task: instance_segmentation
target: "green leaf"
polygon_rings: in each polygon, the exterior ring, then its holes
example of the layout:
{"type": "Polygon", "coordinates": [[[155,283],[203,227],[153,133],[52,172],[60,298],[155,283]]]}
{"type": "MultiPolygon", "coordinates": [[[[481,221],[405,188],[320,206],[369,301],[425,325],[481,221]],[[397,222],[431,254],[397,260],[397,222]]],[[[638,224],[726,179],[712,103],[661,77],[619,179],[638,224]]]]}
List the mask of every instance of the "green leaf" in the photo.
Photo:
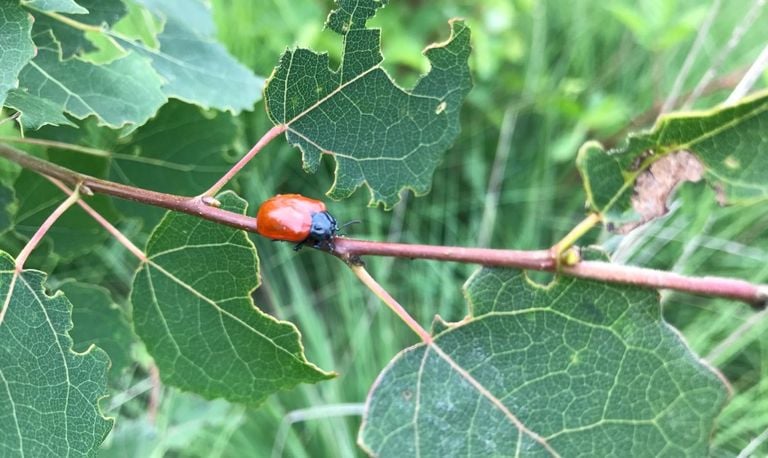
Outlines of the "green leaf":
{"type": "Polygon", "coordinates": [[[360,443],[374,456],[487,456],[510,455],[610,456],[706,456],[714,420],[728,396],[723,380],[692,353],[677,333],[661,319],[657,292],[631,287],[562,278],[545,287],[533,284],[519,270],[483,269],[469,280],[465,290],[472,317],[457,324],[444,324],[435,338],[436,349],[422,344],[404,351],[383,371],[369,396],[367,414],[360,432],[360,443]]]}
{"type": "Polygon", "coordinates": [[[763,92],[736,105],[700,112],[680,113],[663,116],[651,131],[630,135],[625,146],[607,152],[596,142],[588,142],[581,148],[577,161],[591,209],[602,214],[609,225],[644,222],[665,212],[665,202],[676,185],[682,181],[696,181],[701,177],[719,192],[721,202],[743,204],[766,200],[768,196],[768,182],[764,179],[768,169],[768,144],[765,140],[765,133],[768,129],[768,92],[763,92]]]}
{"type": "Polygon", "coordinates": [[[0,251],[0,301],[8,302],[7,310],[0,326],[0,415],[0,456],[78,456],[92,454],[110,430],[113,421],[102,416],[97,401],[105,395],[107,365],[109,361],[105,353],[96,347],[90,347],[86,353],[74,353],[68,332],[72,325],[70,315],[72,306],[63,294],[47,295],[44,288],[45,275],[37,271],[25,271],[19,276],[14,275],[14,260],[6,253],[0,251]]]}
{"type": "Polygon", "coordinates": [[[167,100],[160,89],[161,81],[147,61],[138,55],[129,55],[105,65],[95,65],[75,58],[65,61],[59,60],[59,50],[56,42],[50,41],[45,46],[39,48],[37,57],[21,72],[21,88],[31,96],[37,97],[60,106],[59,110],[81,119],[91,115],[96,116],[100,124],[116,128],[127,124],[140,125],[146,122],[167,100]]]}
{"type": "MultiPolygon", "coordinates": [[[[242,231],[187,215],[169,212],[151,235],[146,252],[149,259],[137,272],[131,294],[135,330],[156,362],[165,383],[211,398],[222,397],[232,401],[255,405],[274,392],[292,387],[299,383],[312,383],[330,378],[334,375],[323,371],[305,360],[297,329],[290,323],[279,321],[256,309],[250,294],[259,285],[258,263],[252,243],[242,231]]],[[[230,192],[218,196],[226,210],[245,213],[245,202],[230,192]]]]}
{"type": "Polygon", "coordinates": [[[18,121],[24,129],[31,130],[39,129],[45,125],[62,126],[74,126],[76,125],[63,114],[61,105],[56,103],[51,100],[32,95],[22,90],[14,89],[9,92],[6,103],[21,113],[18,121]]]}
{"type": "Polygon", "coordinates": [[[135,338],[124,312],[112,301],[109,291],[103,288],[70,280],[61,284],[59,288],[74,305],[72,312],[73,329],[69,332],[74,344],[72,348],[76,351],[85,351],[92,345],[96,345],[107,353],[111,361],[110,373],[112,377],[118,376],[122,370],[130,364],[130,348],[135,338]]]}
{"type": "Polygon", "coordinates": [[[195,0],[190,0],[171,2],[153,2],[141,1],[166,21],[164,29],[158,38],[160,44],[159,49],[151,49],[142,43],[133,41],[119,40],[126,47],[151,60],[152,65],[165,81],[163,91],[168,96],[205,107],[226,110],[236,114],[243,110],[249,110],[261,97],[264,80],[256,76],[248,69],[233,58],[222,45],[214,41],[214,30],[208,9],[201,3],[195,0]]]}
{"type": "Polygon", "coordinates": [[[0,109],[5,103],[6,95],[10,89],[17,87],[19,73],[34,55],[34,45],[30,36],[32,24],[30,15],[17,4],[5,2],[0,10],[0,37],[2,37],[2,45],[0,45],[0,85],[0,109]]]}
{"type": "Polygon", "coordinates": [[[265,92],[268,113],[275,124],[287,124],[287,140],[302,150],[305,170],[317,171],[323,153],[332,155],[336,162],[336,180],[329,194],[335,198],[347,197],[363,184],[370,188],[372,205],[382,201],[387,208],[399,201],[400,190],[408,187],[420,196],[429,190],[433,173],[443,154],[459,133],[459,113],[462,102],[472,85],[467,61],[470,51],[470,31],[462,20],[451,21],[451,36],[445,43],[429,46],[424,53],[433,67],[409,92],[398,87],[381,67],[380,30],[365,28],[365,23],[386,1],[368,0],[339,1],[339,8],[331,13],[326,25],[344,37],[344,55],[340,68],[335,71],[328,68],[328,55],[301,48],[285,52],[269,80],[265,92]]]}
{"type": "MultiPolygon", "coordinates": [[[[115,151],[110,163],[110,179],[134,186],[180,195],[197,195],[209,187],[231,167],[240,127],[236,119],[228,113],[214,112],[202,112],[198,107],[172,100],[162,108],[154,118],[134,132],[129,143],[116,145],[110,148],[115,151]]],[[[164,213],[160,208],[123,201],[115,201],[116,206],[127,215],[138,216],[150,227],[156,225],[164,213]]]]}
{"type": "MultiPolygon", "coordinates": [[[[68,59],[74,56],[80,56],[97,50],[96,46],[89,40],[84,31],[66,24],[57,18],[44,14],[35,14],[34,35],[43,39],[45,45],[47,41],[46,35],[51,34],[60,45],[62,59],[68,59]]],[[[79,0],[78,2],[86,10],[72,14],[63,14],[64,17],[83,24],[108,28],[122,18],[127,12],[126,7],[121,0],[79,0]]]]}
{"type": "Polygon", "coordinates": [[[54,12],[74,14],[87,14],[89,11],[76,3],[75,1],[71,0],[21,0],[21,4],[39,11],[54,12]]]}

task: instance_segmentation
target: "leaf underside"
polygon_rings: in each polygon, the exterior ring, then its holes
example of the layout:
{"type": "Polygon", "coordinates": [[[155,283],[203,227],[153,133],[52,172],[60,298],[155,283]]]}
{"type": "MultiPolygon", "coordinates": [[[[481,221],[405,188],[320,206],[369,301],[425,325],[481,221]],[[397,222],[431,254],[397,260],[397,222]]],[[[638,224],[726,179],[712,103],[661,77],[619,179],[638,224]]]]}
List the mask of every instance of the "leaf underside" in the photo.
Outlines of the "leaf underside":
{"type": "Polygon", "coordinates": [[[706,456],[714,420],[728,396],[722,379],[692,354],[676,332],[661,319],[657,293],[651,291],[573,279],[560,279],[545,288],[531,284],[522,272],[511,270],[483,269],[468,282],[466,291],[473,319],[449,326],[436,336],[435,343],[454,362],[453,366],[435,350],[422,344],[400,353],[380,375],[369,396],[367,414],[360,432],[360,444],[375,456],[548,456],[556,453],[562,456],[706,456]]]}
{"type": "Polygon", "coordinates": [[[413,89],[405,90],[397,86],[381,66],[380,30],[366,28],[365,23],[386,2],[373,0],[351,0],[337,2],[339,7],[330,14],[326,26],[344,37],[344,54],[340,68],[334,71],[329,68],[327,55],[300,48],[286,51],[267,83],[265,96],[269,117],[277,124],[287,124],[287,140],[302,150],[305,170],[312,172],[317,170],[322,154],[332,155],[336,162],[335,181],[329,195],[334,198],[345,198],[365,183],[371,192],[371,204],[382,203],[389,208],[399,201],[401,189],[408,188],[420,195],[429,190],[433,173],[443,154],[460,132],[459,115],[461,103],[471,87],[471,79],[467,62],[470,51],[470,31],[462,20],[451,21],[451,37],[444,43],[430,46],[424,53],[431,63],[431,70],[419,80],[413,89]]]}

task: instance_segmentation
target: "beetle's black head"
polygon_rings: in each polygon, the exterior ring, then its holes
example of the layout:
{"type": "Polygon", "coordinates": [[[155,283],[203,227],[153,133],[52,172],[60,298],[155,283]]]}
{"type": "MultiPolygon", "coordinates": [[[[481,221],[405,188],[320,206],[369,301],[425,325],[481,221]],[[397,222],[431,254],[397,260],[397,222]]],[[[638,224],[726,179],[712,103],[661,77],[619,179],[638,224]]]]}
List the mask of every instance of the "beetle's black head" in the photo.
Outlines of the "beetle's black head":
{"type": "Polygon", "coordinates": [[[312,214],[312,221],[308,241],[318,242],[322,242],[331,240],[339,229],[335,218],[331,214],[326,211],[323,211],[312,214]]]}

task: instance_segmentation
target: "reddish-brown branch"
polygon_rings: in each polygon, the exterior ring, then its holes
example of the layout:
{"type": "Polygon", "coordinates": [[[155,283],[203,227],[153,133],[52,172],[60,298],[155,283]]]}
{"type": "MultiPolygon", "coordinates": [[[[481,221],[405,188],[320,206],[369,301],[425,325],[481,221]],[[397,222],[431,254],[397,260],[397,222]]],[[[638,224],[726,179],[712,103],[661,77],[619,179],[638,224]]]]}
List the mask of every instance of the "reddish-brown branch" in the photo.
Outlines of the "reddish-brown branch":
{"type": "Polygon", "coordinates": [[[372,278],[365,268],[359,265],[351,265],[353,273],[402,320],[407,325],[418,335],[425,344],[431,345],[433,342],[431,335],[390,295],[381,285],[372,278]]]}
{"type": "Polygon", "coordinates": [[[615,283],[629,284],[648,288],[661,289],[669,289],[703,295],[721,297],[743,301],[756,306],[764,305],[768,299],[768,285],[756,285],[743,280],[719,277],[690,277],[667,271],[595,261],[582,261],[575,265],[561,268],[561,272],[566,275],[615,283]]]}
{"type": "MultiPolygon", "coordinates": [[[[596,261],[582,261],[570,266],[560,266],[560,274],[608,282],[628,284],[655,289],[670,289],[692,293],[740,300],[758,306],[768,302],[768,285],[756,285],[743,280],[717,277],[691,277],[665,271],[596,261]]],[[[335,254],[342,259],[351,263],[357,262],[361,256],[368,255],[391,256],[414,259],[430,259],[484,265],[548,271],[552,272],[557,270],[556,264],[549,250],[529,251],[486,249],[375,242],[337,237],[335,244],[335,254]]]]}
{"type": "Polygon", "coordinates": [[[200,196],[202,197],[213,197],[257,154],[265,146],[272,140],[287,130],[287,126],[283,124],[279,124],[270,129],[251,149],[248,153],[241,158],[238,162],[207,191],[200,196]]]}
{"type": "MultiPolygon", "coordinates": [[[[72,186],[80,185],[81,194],[96,192],[115,196],[190,214],[222,224],[252,232],[256,231],[255,218],[220,209],[206,204],[201,197],[186,197],[152,191],[107,181],[84,175],[27,154],[5,145],[0,145],[0,155],[45,176],[56,178],[72,186]]],[[[571,266],[560,266],[562,274],[601,281],[621,283],[657,289],[670,289],[711,296],[731,298],[757,305],[764,304],[768,299],[768,285],[756,285],[742,280],[714,277],[689,277],[669,272],[602,262],[583,261],[571,266]]],[[[335,241],[334,254],[350,264],[357,264],[361,256],[372,255],[427,259],[478,264],[483,265],[549,271],[558,270],[551,250],[523,251],[376,242],[339,237],[335,241]]]]}
{"type": "Polygon", "coordinates": [[[255,218],[217,208],[204,203],[202,198],[181,196],[148,190],[100,179],[79,173],[44,160],[24,153],[6,145],[0,145],[0,155],[26,168],[46,176],[57,179],[66,184],[73,186],[80,185],[82,194],[95,193],[101,193],[189,214],[247,231],[255,231],[255,218]]]}
{"type": "Polygon", "coordinates": [[[361,240],[340,237],[335,239],[334,252],[340,258],[353,264],[359,256],[366,255],[389,256],[416,259],[427,259],[479,264],[488,266],[511,267],[536,270],[551,270],[555,268],[555,263],[550,250],[538,250],[530,251],[442,246],[411,244],[381,242],[361,240]]]}

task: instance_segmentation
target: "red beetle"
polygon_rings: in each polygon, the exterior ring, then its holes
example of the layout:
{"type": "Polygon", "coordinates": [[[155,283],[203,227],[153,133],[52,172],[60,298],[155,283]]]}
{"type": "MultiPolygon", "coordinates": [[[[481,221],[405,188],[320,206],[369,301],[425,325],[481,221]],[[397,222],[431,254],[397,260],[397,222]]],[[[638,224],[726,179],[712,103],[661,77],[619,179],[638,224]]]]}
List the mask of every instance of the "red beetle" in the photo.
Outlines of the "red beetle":
{"type": "Polygon", "coordinates": [[[339,229],[336,219],[327,211],[324,203],[298,194],[275,195],[263,203],[258,211],[256,221],[258,234],[271,239],[298,243],[294,249],[299,250],[304,243],[312,242],[315,248],[328,247],[333,249],[332,240],[339,229]]]}

